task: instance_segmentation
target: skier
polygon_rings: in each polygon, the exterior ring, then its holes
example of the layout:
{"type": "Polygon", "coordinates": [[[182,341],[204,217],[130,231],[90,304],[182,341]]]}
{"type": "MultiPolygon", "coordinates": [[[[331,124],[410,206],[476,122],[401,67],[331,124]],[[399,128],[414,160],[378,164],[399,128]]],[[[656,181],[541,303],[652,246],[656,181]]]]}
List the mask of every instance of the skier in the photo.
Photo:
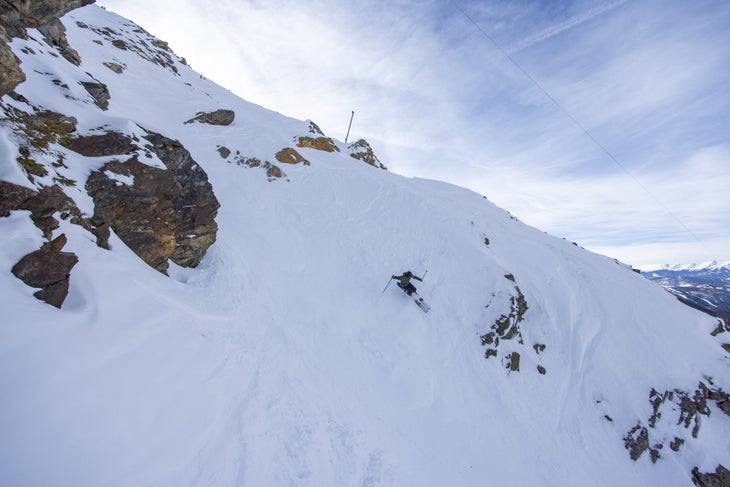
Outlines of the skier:
{"type": "Polygon", "coordinates": [[[410,271],[406,271],[402,276],[391,275],[391,279],[397,279],[400,281],[396,284],[402,289],[410,296],[417,291],[416,287],[411,283],[411,279],[415,279],[422,282],[422,278],[413,275],[410,271]]]}

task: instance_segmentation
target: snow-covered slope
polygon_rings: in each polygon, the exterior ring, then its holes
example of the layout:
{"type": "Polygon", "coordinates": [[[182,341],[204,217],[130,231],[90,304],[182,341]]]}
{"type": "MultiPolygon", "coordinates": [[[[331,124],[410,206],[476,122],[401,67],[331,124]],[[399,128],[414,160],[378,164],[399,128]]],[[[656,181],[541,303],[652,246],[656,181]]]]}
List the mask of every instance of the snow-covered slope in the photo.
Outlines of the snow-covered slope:
{"type": "MultiPolygon", "coordinates": [[[[83,61],[78,67],[57,56],[36,31],[12,43],[28,79],[15,90],[35,106],[76,117],[81,135],[111,129],[142,137],[147,129],[180,141],[205,171],[220,203],[217,240],[196,269],[171,266],[169,277],[149,267],[112,233],[109,251],[97,246],[90,232],[63,219],[53,236],[64,233],[79,262],[72,270],[68,297],[60,310],[34,299],[32,289],[9,273],[14,264],[45,241],[24,210],[0,219],[0,432],[0,485],[220,486],[425,485],[691,486],[691,469],[707,472],[730,461],[730,417],[721,410],[722,392],[730,390],[730,364],[714,319],[682,305],[656,285],[614,261],[528,227],[474,192],[439,182],[402,177],[353,159],[345,143],[335,142],[340,152],[296,148],[312,164],[280,165],[286,176],[272,179],[263,168],[241,163],[252,158],[275,162],[275,154],[311,133],[311,123],[288,118],[241,100],[173,58],[152,63],[153,39],[126,20],[92,5],[64,16],[68,39],[83,61]],[[391,276],[409,269],[426,278],[417,287],[433,308],[425,315],[393,284],[382,292],[391,276]],[[186,122],[201,111],[233,109],[236,118],[229,127],[186,122]],[[105,84],[111,97],[107,111],[100,110],[79,82],[91,80],[105,84]],[[218,152],[221,146],[232,151],[226,159],[218,152]]],[[[80,182],[64,190],[89,215],[94,206],[82,183],[110,157],[89,158],[54,144],[66,164],[35,183],[52,184],[53,174],[80,182]]],[[[7,123],[0,126],[0,179],[32,187],[19,164],[16,137],[7,123]]],[[[3,104],[30,111],[29,105],[6,96],[3,104]]]]}

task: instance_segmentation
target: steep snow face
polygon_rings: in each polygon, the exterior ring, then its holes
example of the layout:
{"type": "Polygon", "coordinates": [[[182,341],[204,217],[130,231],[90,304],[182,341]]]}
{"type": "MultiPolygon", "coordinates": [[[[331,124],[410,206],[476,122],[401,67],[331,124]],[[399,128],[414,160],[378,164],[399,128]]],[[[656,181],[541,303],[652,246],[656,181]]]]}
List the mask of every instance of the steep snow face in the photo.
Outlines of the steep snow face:
{"type": "MultiPolygon", "coordinates": [[[[730,390],[729,358],[713,335],[718,321],[684,306],[663,290],[618,263],[530,228],[475,193],[439,182],[401,177],[354,160],[340,141],[335,152],[296,148],[310,164],[280,165],[287,176],[273,179],[261,168],[238,162],[254,159],[276,163],[274,154],[312,133],[309,122],[296,121],[243,101],[153,47],[153,39],[126,20],[92,5],[64,17],[70,43],[83,59],[79,68],[56,56],[33,29],[28,40],[12,41],[29,79],[15,90],[36,106],[76,117],[80,134],[103,127],[138,136],[150,129],[180,141],[207,173],[220,204],[217,240],[197,269],[170,268],[170,278],[148,267],[112,233],[109,251],[96,246],[89,232],[64,220],[54,235],[65,233],[79,262],[72,272],[69,297],[60,311],[34,299],[33,291],[8,272],[15,262],[44,241],[24,211],[0,219],[0,307],[4,310],[0,330],[0,485],[486,485],[689,485],[691,468],[706,472],[730,461],[730,420],[715,400],[706,400],[706,413],[684,414],[679,404],[702,384],[716,392],[730,390]],[[416,285],[433,309],[423,314],[388,278],[407,270],[427,277],[416,285]],[[222,108],[236,112],[231,126],[184,124],[197,114],[222,108]],[[92,80],[108,86],[109,110],[100,110],[79,82],[92,80]],[[639,453],[633,462],[624,444],[639,453]],[[669,446],[683,440],[677,454],[669,446]]],[[[109,158],[87,158],[53,146],[66,157],[62,175],[80,182],[66,191],[89,215],[94,207],[81,182],[109,158]]],[[[13,135],[5,125],[0,128],[1,178],[30,186],[17,164],[13,135]]],[[[30,107],[6,96],[2,102],[26,110],[30,107]]]]}

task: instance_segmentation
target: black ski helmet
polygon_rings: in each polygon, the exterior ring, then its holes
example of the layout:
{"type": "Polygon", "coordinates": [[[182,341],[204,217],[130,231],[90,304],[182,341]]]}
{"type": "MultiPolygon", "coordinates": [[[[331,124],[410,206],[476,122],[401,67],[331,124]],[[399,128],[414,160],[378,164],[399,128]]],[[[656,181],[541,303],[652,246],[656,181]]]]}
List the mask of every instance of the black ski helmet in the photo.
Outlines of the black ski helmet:
{"type": "Polygon", "coordinates": [[[413,276],[413,275],[410,271],[406,271],[404,275],[409,278],[413,276]]]}

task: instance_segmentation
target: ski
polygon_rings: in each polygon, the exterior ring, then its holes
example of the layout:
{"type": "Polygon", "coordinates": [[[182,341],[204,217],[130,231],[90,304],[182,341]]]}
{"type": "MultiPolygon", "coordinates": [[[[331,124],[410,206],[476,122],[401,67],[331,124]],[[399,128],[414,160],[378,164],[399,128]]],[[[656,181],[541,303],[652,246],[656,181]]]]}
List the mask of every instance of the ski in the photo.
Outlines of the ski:
{"type": "Polygon", "coordinates": [[[427,313],[430,311],[431,307],[426,303],[422,297],[416,297],[415,296],[414,301],[419,308],[425,313],[427,313]]]}

